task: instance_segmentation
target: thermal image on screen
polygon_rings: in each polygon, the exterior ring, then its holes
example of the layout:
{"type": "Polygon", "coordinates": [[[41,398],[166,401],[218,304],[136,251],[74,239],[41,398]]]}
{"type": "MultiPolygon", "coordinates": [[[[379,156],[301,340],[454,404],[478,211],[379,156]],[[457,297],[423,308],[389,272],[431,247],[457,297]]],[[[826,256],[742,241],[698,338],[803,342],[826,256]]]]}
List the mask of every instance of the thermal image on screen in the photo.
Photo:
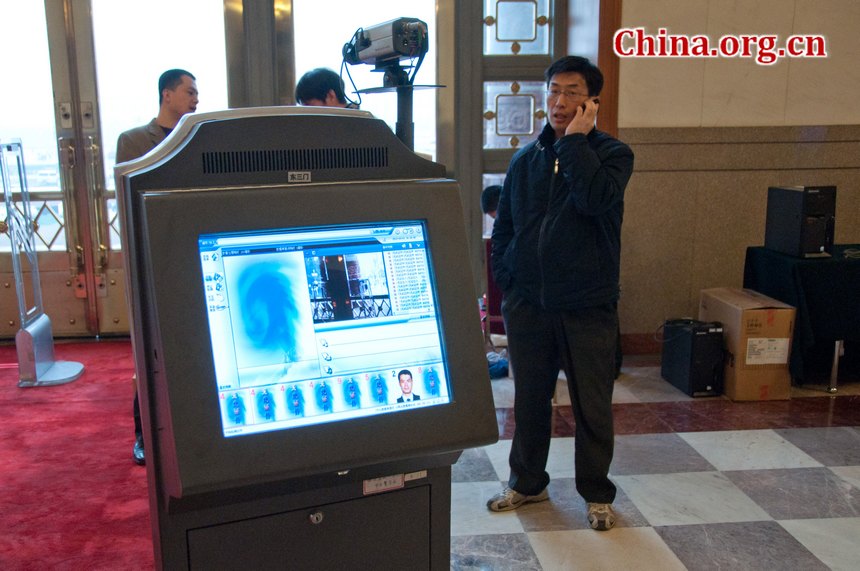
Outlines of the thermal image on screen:
{"type": "Polygon", "coordinates": [[[198,240],[216,380],[224,436],[230,437],[350,419],[450,403],[450,393],[425,225],[421,220],[402,222],[201,235],[198,240]]]}

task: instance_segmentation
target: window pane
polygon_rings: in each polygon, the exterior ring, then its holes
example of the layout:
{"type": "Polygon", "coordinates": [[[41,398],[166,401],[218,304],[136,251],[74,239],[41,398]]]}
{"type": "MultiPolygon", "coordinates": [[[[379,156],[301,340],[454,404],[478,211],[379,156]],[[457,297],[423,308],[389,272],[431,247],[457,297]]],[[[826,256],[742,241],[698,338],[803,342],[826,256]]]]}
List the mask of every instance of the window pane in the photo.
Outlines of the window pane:
{"type": "MultiPolygon", "coordinates": [[[[61,251],[65,249],[64,221],[61,200],[38,200],[32,196],[52,193],[59,198],[60,187],[56,130],[54,122],[53,93],[46,27],[44,2],[0,2],[0,37],[7,48],[3,72],[5,81],[0,93],[0,140],[8,142],[14,139],[21,139],[28,189],[31,195],[31,217],[44,227],[37,234],[36,249],[42,251],[52,249],[61,251]]],[[[0,251],[11,252],[11,242],[4,233],[0,238],[0,251]]],[[[5,204],[0,200],[0,219],[6,219],[5,204]]],[[[12,180],[13,192],[20,188],[20,181],[12,180]]],[[[17,171],[12,171],[9,176],[17,179],[17,171]]]]}
{"type": "Polygon", "coordinates": [[[544,99],[545,86],[544,82],[484,82],[484,134],[483,149],[518,148],[537,138],[545,122],[544,99]]]}
{"type": "Polygon", "coordinates": [[[536,40],[537,16],[537,5],[535,1],[509,1],[497,1],[496,8],[496,39],[500,41],[509,41],[530,42],[536,40]]]}
{"type": "Polygon", "coordinates": [[[531,135],[534,131],[534,122],[535,100],[534,96],[526,94],[498,94],[495,99],[496,129],[496,134],[500,136],[510,136],[515,135],[520,137],[531,135]]]}
{"type": "MultiPolygon", "coordinates": [[[[200,94],[197,112],[227,109],[226,52],[225,48],[223,3],[210,0],[149,0],[142,2],[131,0],[92,0],[93,24],[96,59],[96,67],[106,188],[114,190],[113,168],[115,163],[116,143],[121,132],[147,123],[158,114],[158,77],[171,67],[184,69],[194,74],[200,94]],[[159,30],[159,40],[153,40],[153,30],[159,30]]],[[[111,240],[114,249],[119,246],[111,240]]]]}
{"type": "Polygon", "coordinates": [[[550,24],[550,0],[484,0],[484,55],[549,55],[550,24]]]}
{"type": "MultiPolygon", "coordinates": [[[[378,24],[401,17],[418,18],[428,25],[430,39],[429,50],[415,78],[414,85],[432,85],[436,83],[435,0],[416,0],[407,4],[392,2],[364,2],[357,11],[353,0],[331,0],[325,3],[314,0],[293,0],[297,78],[315,67],[327,67],[340,73],[342,60],[342,46],[350,40],[359,27],[369,28],[378,24]]],[[[436,89],[415,89],[413,98],[414,151],[436,156],[436,89]]],[[[383,87],[383,73],[374,72],[374,66],[363,64],[347,65],[342,75],[346,85],[346,96],[356,100],[355,90],[383,87]],[[347,70],[354,80],[355,86],[351,85],[347,70]]],[[[369,111],[395,129],[397,117],[397,93],[362,94],[361,109],[369,111]]],[[[407,65],[410,61],[402,60],[401,66],[407,65]]],[[[413,70],[407,69],[410,76],[413,70]]]]}
{"type": "MultiPolygon", "coordinates": [[[[491,185],[503,185],[505,177],[505,173],[484,173],[482,176],[482,189],[484,189],[491,185]]],[[[483,238],[491,238],[493,226],[495,219],[484,213],[483,218],[483,238]]]]}

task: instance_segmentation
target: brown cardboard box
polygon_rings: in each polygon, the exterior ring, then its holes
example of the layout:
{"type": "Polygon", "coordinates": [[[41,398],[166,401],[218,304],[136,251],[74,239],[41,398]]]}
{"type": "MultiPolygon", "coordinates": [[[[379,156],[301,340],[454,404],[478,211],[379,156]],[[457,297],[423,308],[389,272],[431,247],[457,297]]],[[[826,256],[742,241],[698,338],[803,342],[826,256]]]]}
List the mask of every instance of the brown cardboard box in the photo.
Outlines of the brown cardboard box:
{"type": "Polygon", "coordinates": [[[791,380],[788,365],[795,315],[794,307],[749,289],[727,288],[701,290],[699,313],[699,321],[720,321],[723,325],[726,350],[725,371],[725,393],[730,399],[738,401],[763,400],[780,400],[790,398],[791,380]]]}

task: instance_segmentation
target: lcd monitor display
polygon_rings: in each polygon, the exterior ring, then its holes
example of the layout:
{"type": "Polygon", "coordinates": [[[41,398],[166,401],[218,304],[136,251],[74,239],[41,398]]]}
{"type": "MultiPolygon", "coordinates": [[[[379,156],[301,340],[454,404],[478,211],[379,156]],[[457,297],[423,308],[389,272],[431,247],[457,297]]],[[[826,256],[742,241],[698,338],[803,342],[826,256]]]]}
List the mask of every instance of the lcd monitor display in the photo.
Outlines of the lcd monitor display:
{"type": "Polygon", "coordinates": [[[288,429],[447,404],[451,401],[426,224],[421,219],[390,222],[293,228],[277,230],[199,235],[198,243],[215,374],[212,391],[217,391],[223,435],[229,437],[288,429]]]}

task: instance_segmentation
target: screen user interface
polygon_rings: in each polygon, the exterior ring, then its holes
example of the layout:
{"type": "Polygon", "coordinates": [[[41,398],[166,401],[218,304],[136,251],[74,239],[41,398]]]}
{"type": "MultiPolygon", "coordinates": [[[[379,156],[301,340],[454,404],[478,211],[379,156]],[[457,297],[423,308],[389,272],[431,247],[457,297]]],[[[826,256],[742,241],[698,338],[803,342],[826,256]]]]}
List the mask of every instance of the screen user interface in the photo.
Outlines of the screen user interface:
{"type": "Polygon", "coordinates": [[[228,437],[345,420],[450,403],[450,398],[426,227],[422,220],[359,225],[301,228],[276,231],[201,235],[198,239],[212,348],[223,432],[228,437]]]}

